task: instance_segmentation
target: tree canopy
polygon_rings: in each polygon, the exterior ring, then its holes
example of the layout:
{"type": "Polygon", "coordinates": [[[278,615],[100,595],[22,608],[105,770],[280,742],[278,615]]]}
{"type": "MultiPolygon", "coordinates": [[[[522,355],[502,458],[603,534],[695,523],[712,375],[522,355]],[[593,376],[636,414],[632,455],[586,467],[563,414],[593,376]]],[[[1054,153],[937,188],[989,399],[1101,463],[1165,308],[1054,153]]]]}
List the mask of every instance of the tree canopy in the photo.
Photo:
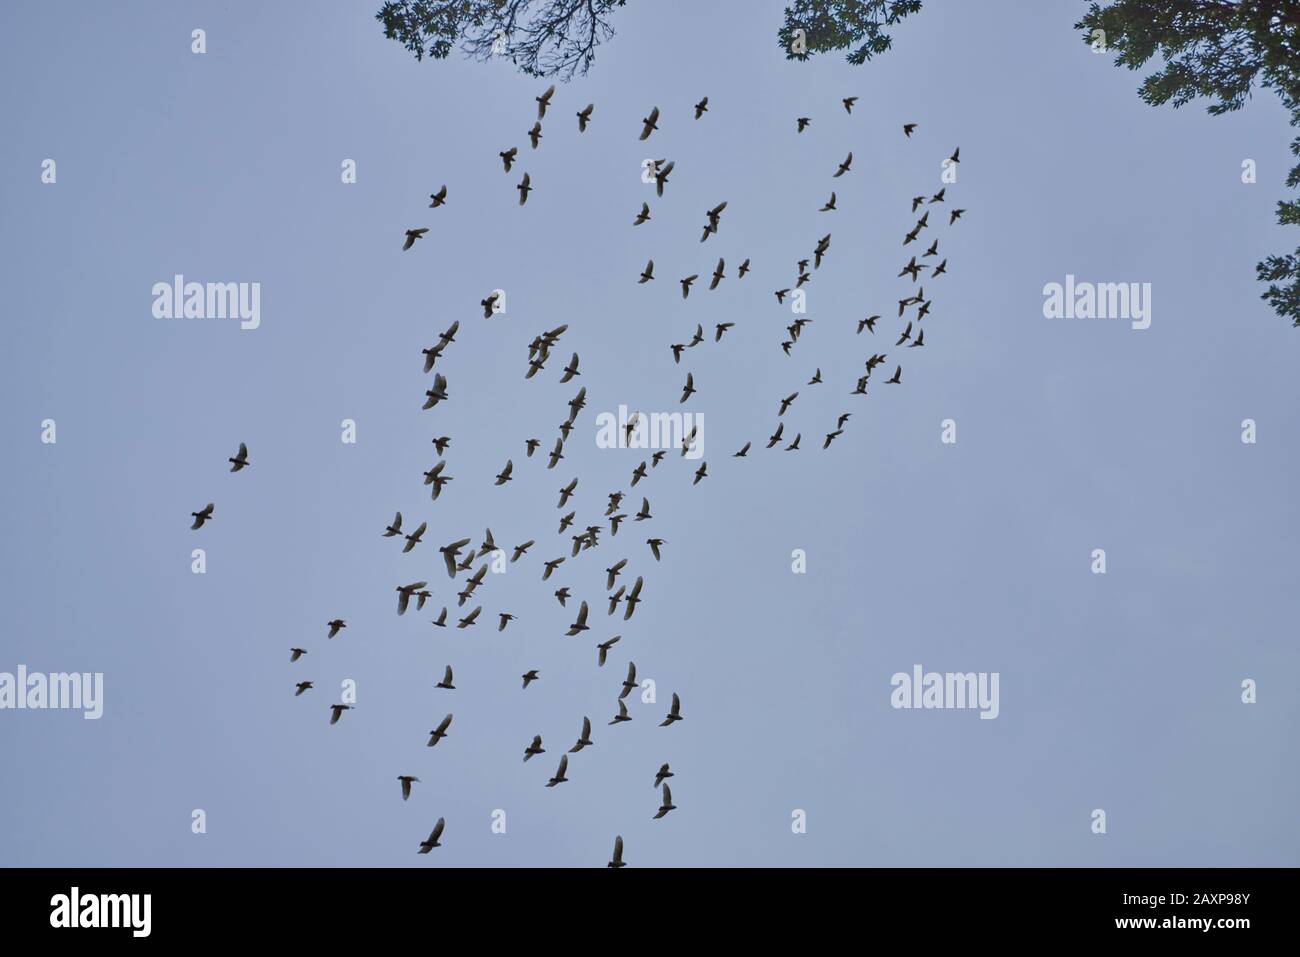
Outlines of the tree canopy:
{"type": "Polygon", "coordinates": [[[444,59],[458,46],[466,56],[481,60],[503,55],[528,75],[571,78],[577,73],[585,74],[593,62],[596,48],[615,34],[608,20],[613,8],[623,6],[627,0],[387,0],[375,17],[383,23],[386,37],[400,41],[419,61],[426,57],[444,59]]]}
{"type": "MultiPolygon", "coordinates": [[[[1300,0],[1111,0],[1107,3],[1091,2],[1087,13],[1075,25],[1089,44],[1101,39],[1107,49],[1115,51],[1115,64],[1137,71],[1158,55],[1162,66],[1143,80],[1138,93],[1150,105],[1172,104],[1176,108],[1203,97],[1212,100],[1207,111],[1216,116],[1242,108],[1256,86],[1275,91],[1291,115],[1291,126],[1300,126],[1300,0]]],[[[1257,279],[1269,284],[1261,297],[1281,316],[1300,328],[1300,250],[1293,253],[1271,256],[1256,265],[1257,279]]],[[[1300,225],[1300,201],[1278,201],[1277,218],[1281,225],[1300,225]]],[[[1300,188],[1300,162],[1292,168],[1284,184],[1290,189],[1300,188]]],[[[1291,142],[1291,153],[1300,159],[1299,135],[1291,142]]]]}
{"type": "Polygon", "coordinates": [[[908,15],[922,10],[922,0],[796,0],[786,8],[784,24],[778,32],[778,41],[785,51],[788,59],[806,60],[814,54],[855,47],[846,56],[847,61],[858,66],[892,47],[892,36],[883,28],[894,26],[908,15]]]}

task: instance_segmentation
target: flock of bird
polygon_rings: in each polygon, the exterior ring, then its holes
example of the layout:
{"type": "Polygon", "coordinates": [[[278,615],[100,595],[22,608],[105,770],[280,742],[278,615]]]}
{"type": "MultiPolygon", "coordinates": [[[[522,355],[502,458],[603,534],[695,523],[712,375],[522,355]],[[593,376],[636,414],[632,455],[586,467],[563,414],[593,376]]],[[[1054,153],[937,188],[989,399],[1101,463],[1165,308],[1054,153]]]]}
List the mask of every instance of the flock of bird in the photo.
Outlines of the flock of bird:
{"type": "MultiPolygon", "coordinates": [[[[539,560],[542,581],[568,573],[572,579],[553,592],[558,604],[566,609],[578,588],[578,557],[616,539],[623,521],[653,521],[649,498],[643,494],[637,511],[623,504],[629,493],[620,489],[607,493],[601,514],[590,515],[591,524],[578,525],[578,509],[563,510],[579,495],[579,475],[558,488],[558,556],[539,560]]],[[[434,627],[467,629],[477,626],[484,607],[478,596],[493,561],[522,562],[539,542],[532,538],[510,546],[498,545],[489,526],[477,548],[472,543],[477,536],[454,537],[437,548],[448,577],[457,586],[455,613],[445,604],[431,622],[434,627]]],[[[893,347],[921,348],[925,345],[923,322],[932,305],[919,282],[924,274],[932,280],[947,272],[947,258],[940,259],[938,237],[922,253],[913,255],[898,274],[916,287],[898,301],[898,321],[907,320],[893,347]]],[[[599,568],[606,589],[607,617],[614,617],[622,605],[622,622],[630,622],[642,598],[646,577],[627,570],[630,558],[619,557],[599,568]]],[[[532,436],[523,442],[523,459],[539,461],[533,471],[552,471],[566,458],[564,448],[588,399],[584,386],[571,399],[553,442],[532,436]]],[[[424,375],[433,374],[432,385],[424,391],[423,409],[432,410],[451,399],[449,380],[442,370],[461,325],[457,319],[422,354],[424,375]]],[[[810,281],[829,256],[832,236],[828,231],[797,264],[795,284],[775,290],[777,304],[810,281]]],[[[526,380],[543,371],[568,327],[563,325],[537,334],[528,344],[526,380]]],[[[785,442],[785,416],[804,390],[825,385],[819,366],[805,384],[777,399],[775,428],[765,441],[767,450],[785,442]]],[[[438,460],[422,477],[435,503],[452,480],[445,456],[453,441],[448,435],[431,439],[438,460]]],[[[400,554],[410,554],[425,542],[428,520],[409,529],[400,509],[378,535],[400,541],[400,554]]],[[[568,781],[569,758],[594,746],[590,717],[583,715],[580,734],[543,786],[553,788],[568,781]]],[[[397,615],[406,615],[413,600],[418,611],[434,596],[426,577],[395,586],[397,615]]],[[[903,247],[919,241],[929,225],[930,205],[946,203],[945,187],[932,194],[910,197],[911,215],[924,205],[926,210],[904,236],[903,247]]],[[[638,687],[636,663],[630,660],[617,694],[610,727],[632,721],[625,699],[638,687]]],[[[653,776],[662,801],[652,817],[659,820],[675,809],[667,779],[674,776],[667,762],[653,776]]],[[[887,362],[887,353],[873,349],[849,396],[867,396],[873,371],[887,362]]],[[[576,598],[573,620],[564,637],[577,637],[593,630],[589,598],[576,598]]],[[[553,85],[537,98],[537,119],[527,135],[535,151],[543,139],[542,125],[556,90],[553,85]]],[[[700,244],[719,234],[728,202],[724,200],[706,211],[700,244]]],[[[676,162],[666,158],[650,162],[656,196],[662,198],[676,162]]],[[[791,357],[811,319],[797,315],[779,345],[791,357]]],[[[661,448],[631,471],[630,488],[647,478],[669,454],[661,448]]],[[[669,345],[674,363],[706,340],[702,322],[688,341],[669,345]]],[[[449,712],[428,734],[426,747],[433,749],[449,736],[455,713],[449,712]]],[[[446,820],[440,817],[417,851],[423,855],[440,846],[446,820]]],[[[844,410],[821,442],[825,451],[842,434],[852,413],[844,410]]],[[[640,141],[648,140],[659,128],[660,112],[656,106],[641,121],[640,141]]],[[[560,373],[558,382],[567,383],[581,375],[579,354],[574,351],[560,373]]],[[[602,669],[621,634],[594,643],[598,667],[602,669]]],[[[492,481],[501,487],[519,478],[511,455],[492,481]]],[[[688,371],[678,404],[687,404],[700,391],[693,371],[688,371]]],[[[454,668],[448,663],[434,689],[441,693],[456,691],[454,668]]],[[[668,727],[684,719],[677,692],[660,726],[668,727]]],[[[856,320],[855,334],[876,334],[879,313],[856,320]]],[[[523,763],[547,751],[539,733],[523,749],[523,763]]],[[[714,291],[727,276],[725,258],[718,258],[707,288],[714,291]]],[[[666,540],[653,535],[644,539],[653,561],[660,561],[666,540]]],[[[397,775],[403,802],[411,797],[418,775],[397,775]]],[[[507,174],[520,159],[518,146],[498,153],[507,174]]],[[[490,612],[500,633],[518,618],[511,611],[490,612]]],[[[594,104],[575,113],[580,134],[593,122],[594,104]]],[[[410,250],[430,228],[407,229],[402,250],[410,250]]],[[[498,311],[497,292],[478,302],[487,320],[498,311]]],[[[348,624],[342,617],[328,620],[326,640],[335,639],[348,624]]],[[[232,473],[250,467],[246,445],[230,461],[232,473]]],[[[521,207],[534,187],[526,170],[517,186],[521,207]]],[[[192,515],[196,531],[214,516],[212,503],[192,515]]],[[[622,835],[616,837],[610,868],[624,867],[622,835]]],[[[429,209],[441,208],[449,199],[445,184],[430,196],[429,209]]],[[[329,706],[331,726],[354,706],[336,702],[329,706]]],[[[837,180],[852,172],[852,151],[829,177],[837,180]]],[[[650,203],[643,201],[631,225],[639,226],[651,219],[650,203]]],[[[542,677],[535,667],[520,675],[524,692],[542,677]]],[[[652,257],[636,281],[643,286],[656,279],[652,257]]],[[[683,299],[688,298],[699,273],[678,280],[683,299]]],[[[718,345],[735,323],[716,323],[712,340],[718,345]]],[[[692,108],[696,122],[710,112],[707,96],[692,108]]],[[[696,429],[682,439],[682,458],[695,447],[696,429]]],[[[638,412],[623,426],[629,442],[640,423],[638,412]]],[[[819,213],[839,211],[834,189],[819,213]]],[[[299,697],[314,687],[312,680],[297,681],[294,694],[299,697]]],[[[690,483],[697,486],[709,474],[703,460],[690,483]]],[[[896,369],[885,385],[902,383],[902,364],[895,361],[896,369]]],[[[748,257],[735,270],[739,281],[752,270],[748,257]]],[[[812,117],[796,118],[797,135],[811,127],[812,117]]],[[[797,432],[783,450],[799,451],[802,432],[797,432]]],[[[731,457],[746,459],[754,442],[748,441],[731,457]]],[[[290,663],[298,662],[308,650],[290,648],[290,663]]],[[[947,226],[955,225],[965,210],[951,209],[947,226]]],[[[841,100],[844,110],[851,115],[857,96],[841,100]]],[[[901,130],[910,139],[918,124],[906,123],[901,130]]],[[[956,149],[946,163],[957,165],[961,152],[956,149]]]]}

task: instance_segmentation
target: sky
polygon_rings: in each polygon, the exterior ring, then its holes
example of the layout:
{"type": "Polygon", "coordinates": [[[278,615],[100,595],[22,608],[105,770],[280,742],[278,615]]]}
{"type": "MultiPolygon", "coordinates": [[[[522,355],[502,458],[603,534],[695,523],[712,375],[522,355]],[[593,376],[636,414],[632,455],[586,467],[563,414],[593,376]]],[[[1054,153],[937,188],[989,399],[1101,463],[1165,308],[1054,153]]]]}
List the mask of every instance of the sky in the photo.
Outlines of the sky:
{"type": "Polygon", "coordinates": [[[1230,866],[1299,864],[1294,557],[1300,335],[1260,300],[1253,264],[1296,242],[1273,218],[1289,162],[1287,115],[1267,91],[1228,117],[1144,105],[1136,75],[1089,51],[1072,29],[1082,3],[932,2],[896,29],[893,50],[859,68],[833,53],[790,63],[776,44],[782,2],[630,2],[587,76],[558,85],[537,151],[526,139],[544,86],[502,62],[416,61],[372,19],[377,3],[73,4],[53,30],[43,4],[15,1],[0,8],[0,228],[8,319],[0,363],[0,425],[5,441],[1,671],[103,673],[103,712],[0,710],[0,865],[602,866],[621,833],[631,866],[1230,866]],[[646,451],[598,447],[596,416],[619,408],[702,414],[703,482],[675,451],[633,490],[627,480],[646,451]],[[538,543],[478,591],[484,618],[465,631],[428,624],[456,595],[436,548],[491,529],[498,544],[538,543]],[[260,324],[154,319],[152,287],[178,273],[195,282],[260,282],[260,324]],[[1150,283],[1152,325],[1044,317],[1045,284],[1079,281],[1150,283]],[[914,668],[999,675],[999,711],[892,708],[891,677],[914,668]],[[555,496],[575,476],[577,527],[601,523],[608,492],[650,498],[654,519],[631,522],[542,583],[541,562],[569,551],[555,496]],[[920,280],[932,302],[923,349],[898,348],[897,301],[916,288],[897,270],[936,237],[948,273],[920,280]],[[795,316],[773,296],[828,231],[832,248],[805,288],[808,324],[788,357],[779,346],[795,316]],[[631,621],[605,615],[603,569],[622,557],[646,588],[631,621]],[[421,351],[455,320],[461,331],[438,363],[452,398],[425,412],[421,351]],[[932,194],[955,147],[958,173],[917,244],[904,248],[912,195],[932,194]],[[550,445],[579,385],[588,397],[557,469],[523,454],[529,436],[550,445]],[[631,724],[608,727],[629,659],[655,686],[654,704],[629,695],[631,724]],[[594,734],[559,788],[543,787],[587,714],[594,734]],[[411,554],[380,534],[396,510],[430,530],[411,554]],[[562,637],[575,612],[551,597],[561,584],[591,602],[591,632],[562,637]],[[781,398],[797,390],[784,427],[803,436],[799,451],[766,450],[781,398]],[[530,340],[566,323],[545,371],[525,381],[530,340]],[[396,616],[395,586],[428,579],[433,607],[396,616]],[[421,482],[443,434],[451,483],[436,503],[421,482]],[[647,157],[677,163],[662,200],[639,177],[647,157]],[[659,821],[653,775],[667,761],[677,809],[659,821]],[[848,395],[872,352],[888,353],[864,397],[848,395]],[[356,709],[328,725],[344,680],[356,684],[356,709]],[[705,211],[726,200],[719,232],[700,244],[705,211]],[[478,301],[500,287],[507,311],[484,321],[478,301]],[[441,816],[444,845],[426,858],[415,851],[441,816]],[[431,751],[426,733],[451,711],[451,735],[431,751]],[[243,441],[252,466],[232,476],[226,461],[243,441]],[[657,105],[660,130],[640,143],[641,118],[657,105]],[[841,412],[853,415],[828,451],[820,443],[841,412]],[[188,515],[211,501],[213,522],[193,532],[188,515]],[[658,727],[676,690],[685,721],[658,727]],[[523,209],[514,186],[525,169],[535,188],[523,209]],[[673,364],[698,322],[710,335],[673,364]],[[602,669],[593,646],[621,634],[602,669]],[[447,184],[447,206],[429,210],[427,195],[447,184]],[[557,381],[575,350],[582,376],[557,381]],[[422,779],[403,803],[396,776],[422,779]],[[433,688],[450,663],[458,689],[433,688]],[[520,761],[534,733],[548,750],[520,761]],[[720,255],[728,278],[705,288],[720,255]],[[676,280],[702,274],[686,301],[676,280]],[[405,229],[430,231],[403,253],[405,229]],[[688,371],[699,393],[677,403],[688,371]],[[496,155],[520,147],[510,175],[496,155]],[[509,457],[515,480],[491,484],[509,457]],[[585,134],[573,115],[596,104],[585,134]],[[657,280],[635,283],[649,257],[657,280]],[[667,541],[657,564],[644,542],[667,541]]]}

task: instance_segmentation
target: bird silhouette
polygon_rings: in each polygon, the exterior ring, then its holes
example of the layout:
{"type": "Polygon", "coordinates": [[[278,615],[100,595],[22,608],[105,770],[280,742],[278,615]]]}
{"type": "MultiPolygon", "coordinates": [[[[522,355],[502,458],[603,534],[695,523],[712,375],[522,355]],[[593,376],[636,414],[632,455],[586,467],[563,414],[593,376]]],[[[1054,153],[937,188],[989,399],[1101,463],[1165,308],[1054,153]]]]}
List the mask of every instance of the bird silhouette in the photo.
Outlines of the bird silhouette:
{"type": "Polygon", "coordinates": [[[624,843],[621,836],[616,836],[613,855],[607,866],[609,868],[621,868],[627,865],[622,859],[624,847],[624,843]]]}
{"type": "Polygon", "coordinates": [[[550,788],[569,780],[566,776],[568,761],[567,753],[561,756],[556,773],[547,783],[546,787],[550,788]]]}
{"type": "Polygon", "coordinates": [[[594,745],[590,738],[591,732],[591,724],[589,717],[583,717],[582,730],[575,744],[568,753],[576,753],[584,748],[594,745]]]}
{"type": "Polygon", "coordinates": [[[447,731],[453,720],[453,715],[449,713],[437,727],[429,732],[430,736],[427,746],[431,748],[448,736],[447,731]]]}
{"type": "Polygon", "coordinates": [[[440,817],[434,827],[427,840],[420,842],[418,854],[428,854],[433,848],[441,846],[440,839],[444,829],[445,823],[445,819],[440,817]]]}
{"type": "Polygon", "coordinates": [[[211,502],[199,511],[190,513],[194,520],[191,526],[192,531],[199,529],[212,517],[214,510],[214,505],[211,502]]]}
{"type": "Polygon", "coordinates": [[[653,108],[648,117],[642,119],[643,127],[639,139],[643,141],[647,139],[657,128],[657,121],[659,117],[659,110],[657,106],[653,108]]]}
{"type": "Polygon", "coordinates": [[[662,803],[653,819],[659,819],[663,817],[672,810],[676,809],[676,806],[672,804],[672,798],[670,789],[667,783],[662,783],[662,803]]]}

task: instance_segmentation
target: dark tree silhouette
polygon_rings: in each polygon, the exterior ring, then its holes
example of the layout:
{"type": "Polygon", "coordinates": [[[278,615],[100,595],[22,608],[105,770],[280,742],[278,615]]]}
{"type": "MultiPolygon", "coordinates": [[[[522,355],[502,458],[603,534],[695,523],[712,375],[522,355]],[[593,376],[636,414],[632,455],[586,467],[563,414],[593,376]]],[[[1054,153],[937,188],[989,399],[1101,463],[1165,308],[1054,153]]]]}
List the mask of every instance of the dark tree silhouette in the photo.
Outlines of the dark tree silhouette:
{"type": "MultiPolygon", "coordinates": [[[[589,70],[597,46],[615,35],[608,19],[614,7],[625,5],[626,0],[387,0],[375,17],[383,23],[386,37],[400,41],[417,58],[445,58],[458,47],[471,58],[485,60],[495,55],[507,57],[526,73],[537,76],[560,76],[566,80],[589,70]]],[[[796,0],[785,9],[785,21],[777,36],[788,58],[804,60],[817,53],[857,46],[846,56],[850,63],[860,64],[891,47],[891,36],[883,30],[922,8],[922,0],[796,0]]]]}
{"type": "MultiPolygon", "coordinates": [[[[1091,2],[1087,13],[1075,26],[1089,44],[1101,39],[1094,31],[1103,31],[1106,49],[1116,51],[1115,63],[1137,71],[1157,55],[1164,66],[1144,79],[1138,91],[1142,99],[1152,105],[1172,104],[1176,108],[1202,97],[1213,100],[1207,111],[1216,116],[1242,108],[1255,86],[1276,91],[1292,117],[1291,126],[1300,126],[1300,0],[1110,0],[1106,4],[1091,2]]],[[[1262,296],[1281,316],[1300,328],[1300,247],[1295,253],[1272,256],[1256,265],[1258,279],[1269,284],[1262,296]]],[[[1278,202],[1277,217],[1281,225],[1300,225],[1300,201],[1278,202]]],[[[1300,167],[1297,163],[1285,181],[1288,189],[1300,188],[1300,167]]],[[[1299,135],[1291,143],[1291,153],[1300,158],[1299,135]]]]}
{"type": "Polygon", "coordinates": [[[891,48],[893,38],[882,28],[894,26],[908,15],[922,10],[922,0],[796,0],[785,9],[785,22],[778,32],[778,40],[788,59],[806,60],[815,54],[848,48],[858,44],[846,57],[849,63],[859,65],[891,48]]]}
{"type": "Polygon", "coordinates": [[[376,15],[388,38],[400,41],[419,61],[426,57],[444,59],[458,46],[466,56],[483,61],[499,55],[513,62],[524,72],[536,76],[558,76],[566,80],[578,73],[585,74],[593,63],[596,46],[614,36],[608,18],[613,8],[625,5],[626,0],[388,0],[376,15]]]}

